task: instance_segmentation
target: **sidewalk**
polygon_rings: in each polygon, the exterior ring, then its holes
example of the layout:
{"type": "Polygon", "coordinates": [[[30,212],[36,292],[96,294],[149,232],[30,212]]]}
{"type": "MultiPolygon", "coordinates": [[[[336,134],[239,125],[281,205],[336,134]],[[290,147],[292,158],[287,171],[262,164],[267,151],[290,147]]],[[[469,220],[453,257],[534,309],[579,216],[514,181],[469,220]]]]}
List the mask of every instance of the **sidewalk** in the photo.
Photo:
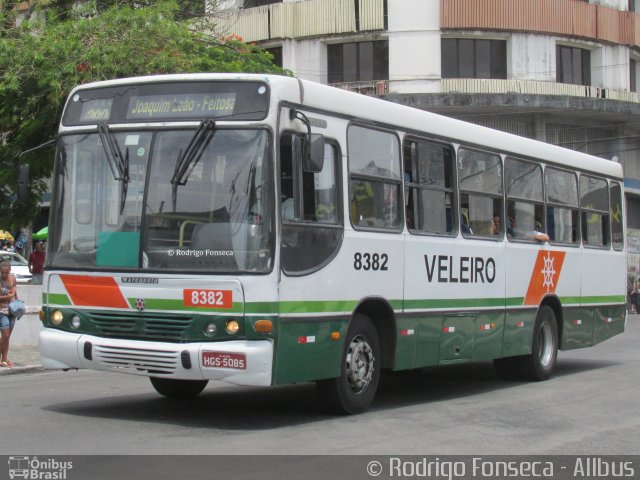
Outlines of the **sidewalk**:
{"type": "Polygon", "coordinates": [[[0,367],[0,376],[5,375],[21,373],[30,373],[44,370],[41,364],[40,356],[37,347],[33,346],[9,346],[9,357],[17,366],[9,368],[4,367],[0,367]]]}
{"type": "Polygon", "coordinates": [[[40,323],[37,319],[37,313],[41,310],[42,296],[42,287],[39,285],[30,285],[18,284],[18,290],[19,298],[25,301],[27,313],[34,320],[29,320],[23,317],[16,325],[13,332],[9,349],[9,359],[17,365],[10,368],[0,367],[0,376],[4,375],[20,373],[29,373],[43,370],[37,345],[37,335],[39,331],[40,323]]]}

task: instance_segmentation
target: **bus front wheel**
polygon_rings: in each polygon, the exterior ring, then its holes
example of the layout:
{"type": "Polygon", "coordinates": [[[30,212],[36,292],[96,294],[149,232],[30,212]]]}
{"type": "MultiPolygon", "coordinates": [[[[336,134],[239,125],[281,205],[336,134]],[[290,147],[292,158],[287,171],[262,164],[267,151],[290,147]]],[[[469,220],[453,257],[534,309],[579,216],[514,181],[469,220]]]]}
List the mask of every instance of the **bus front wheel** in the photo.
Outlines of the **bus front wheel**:
{"type": "Polygon", "coordinates": [[[378,386],[380,377],[381,353],[379,337],[376,328],[368,317],[358,314],[353,318],[346,337],[341,360],[341,372],[338,378],[317,381],[317,386],[320,397],[323,402],[330,411],[341,414],[357,414],[367,409],[373,400],[378,386]]]}
{"type": "Polygon", "coordinates": [[[558,330],[556,317],[554,311],[549,306],[543,305],[539,310],[535,321],[532,344],[532,350],[531,354],[524,356],[519,359],[518,370],[523,379],[539,381],[546,380],[552,375],[556,363],[558,350],[558,330]]]}
{"type": "Polygon", "coordinates": [[[201,393],[208,383],[208,380],[185,380],[166,378],[150,377],[150,381],[157,392],[167,397],[185,399],[194,397],[201,393]]]}

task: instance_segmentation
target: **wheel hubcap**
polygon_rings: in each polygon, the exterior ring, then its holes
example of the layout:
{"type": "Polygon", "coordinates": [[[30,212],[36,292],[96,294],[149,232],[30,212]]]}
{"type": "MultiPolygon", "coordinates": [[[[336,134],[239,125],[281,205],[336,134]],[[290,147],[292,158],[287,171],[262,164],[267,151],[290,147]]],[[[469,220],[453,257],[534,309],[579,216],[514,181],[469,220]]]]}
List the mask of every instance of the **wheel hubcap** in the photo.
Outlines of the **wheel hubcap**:
{"type": "Polygon", "coordinates": [[[554,346],[554,341],[550,324],[545,321],[540,325],[540,330],[539,359],[541,365],[546,368],[550,366],[553,360],[554,346]]]}
{"type": "Polygon", "coordinates": [[[358,394],[364,392],[370,383],[374,372],[374,359],[373,351],[366,338],[362,335],[358,335],[354,337],[349,345],[346,357],[346,376],[353,393],[358,394]]]}

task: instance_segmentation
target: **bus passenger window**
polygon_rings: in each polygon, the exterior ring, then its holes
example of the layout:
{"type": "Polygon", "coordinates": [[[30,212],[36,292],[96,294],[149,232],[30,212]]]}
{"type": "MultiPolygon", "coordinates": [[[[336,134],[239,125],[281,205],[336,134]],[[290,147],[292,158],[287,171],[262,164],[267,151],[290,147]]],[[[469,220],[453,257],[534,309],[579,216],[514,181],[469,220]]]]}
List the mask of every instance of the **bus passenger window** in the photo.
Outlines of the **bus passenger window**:
{"type": "Polygon", "coordinates": [[[454,226],[454,191],[453,187],[454,169],[454,150],[449,146],[418,139],[407,139],[404,144],[404,177],[406,196],[406,216],[407,228],[411,231],[441,234],[453,234],[458,230],[454,226]]]}
{"type": "Polygon", "coordinates": [[[578,213],[578,198],[577,179],[575,174],[571,172],[559,170],[552,167],[546,167],[544,173],[546,190],[545,190],[547,210],[547,231],[551,242],[570,244],[575,244],[579,242],[578,229],[579,216],[578,213]]]}
{"type": "Polygon", "coordinates": [[[386,229],[398,231],[401,227],[401,182],[399,145],[397,137],[391,133],[355,126],[351,126],[348,131],[349,164],[350,180],[349,184],[350,214],[352,223],[354,227],[381,229],[386,229]]]}
{"type": "Polygon", "coordinates": [[[504,232],[502,184],[502,163],[498,155],[463,148],[458,149],[459,169],[461,226],[462,233],[466,236],[476,236],[494,238],[501,238],[504,232]]]}
{"type": "Polygon", "coordinates": [[[606,247],[610,244],[609,225],[609,203],[608,186],[606,180],[585,175],[580,175],[580,202],[582,210],[582,238],[585,246],[602,247],[606,247]]]}
{"type": "Polygon", "coordinates": [[[618,251],[622,251],[624,246],[623,239],[623,228],[622,205],[622,197],[620,184],[616,182],[611,182],[610,187],[610,209],[612,241],[614,250],[618,251]]]}
{"type": "Polygon", "coordinates": [[[546,241],[546,229],[544,217],[543,178],[541,165],[512,158],[506,158],[505,163],[505,179],[507,199],[507,213],[506,226],[507,236],[510,240],[529,241],[546,241]]]}

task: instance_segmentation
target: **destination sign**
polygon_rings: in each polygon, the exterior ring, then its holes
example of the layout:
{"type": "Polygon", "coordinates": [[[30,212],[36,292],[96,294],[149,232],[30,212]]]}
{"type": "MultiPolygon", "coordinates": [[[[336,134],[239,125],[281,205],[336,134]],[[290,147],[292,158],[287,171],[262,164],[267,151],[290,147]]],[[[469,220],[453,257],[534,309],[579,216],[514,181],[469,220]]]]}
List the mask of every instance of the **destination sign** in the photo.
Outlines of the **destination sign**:
{"type": "Polygon", "coordinates": [[[160,118],[167,119],[201,117],[219,117],[233,114],[236,101],[236,93],[205,93],[199,94],[150,95],[140,96],[132,96],[129,101],[128,109],[125,116],[127,120],[140,119],[155,119],[160,118]]]}
{"type": "Polygon", "coordinates": [[[268,115],[270,91],[268,85],[261,81],[218,80],[206,81],[187,80],[156,83],[136,83],[80,89],[71,96],[65,107],[62,119],[62,125],[84,125],[153,122],[195,121],[221,118],[240,121],[255,121],[264,119],[268,115]]]}
{"type": "Polygon", "coordinates": [[[80,114],[80,122],[102,122],[107,121],[110,117],[113,99],[96,99],[92,100],[88,100],[83,103],[80,114]]]}

